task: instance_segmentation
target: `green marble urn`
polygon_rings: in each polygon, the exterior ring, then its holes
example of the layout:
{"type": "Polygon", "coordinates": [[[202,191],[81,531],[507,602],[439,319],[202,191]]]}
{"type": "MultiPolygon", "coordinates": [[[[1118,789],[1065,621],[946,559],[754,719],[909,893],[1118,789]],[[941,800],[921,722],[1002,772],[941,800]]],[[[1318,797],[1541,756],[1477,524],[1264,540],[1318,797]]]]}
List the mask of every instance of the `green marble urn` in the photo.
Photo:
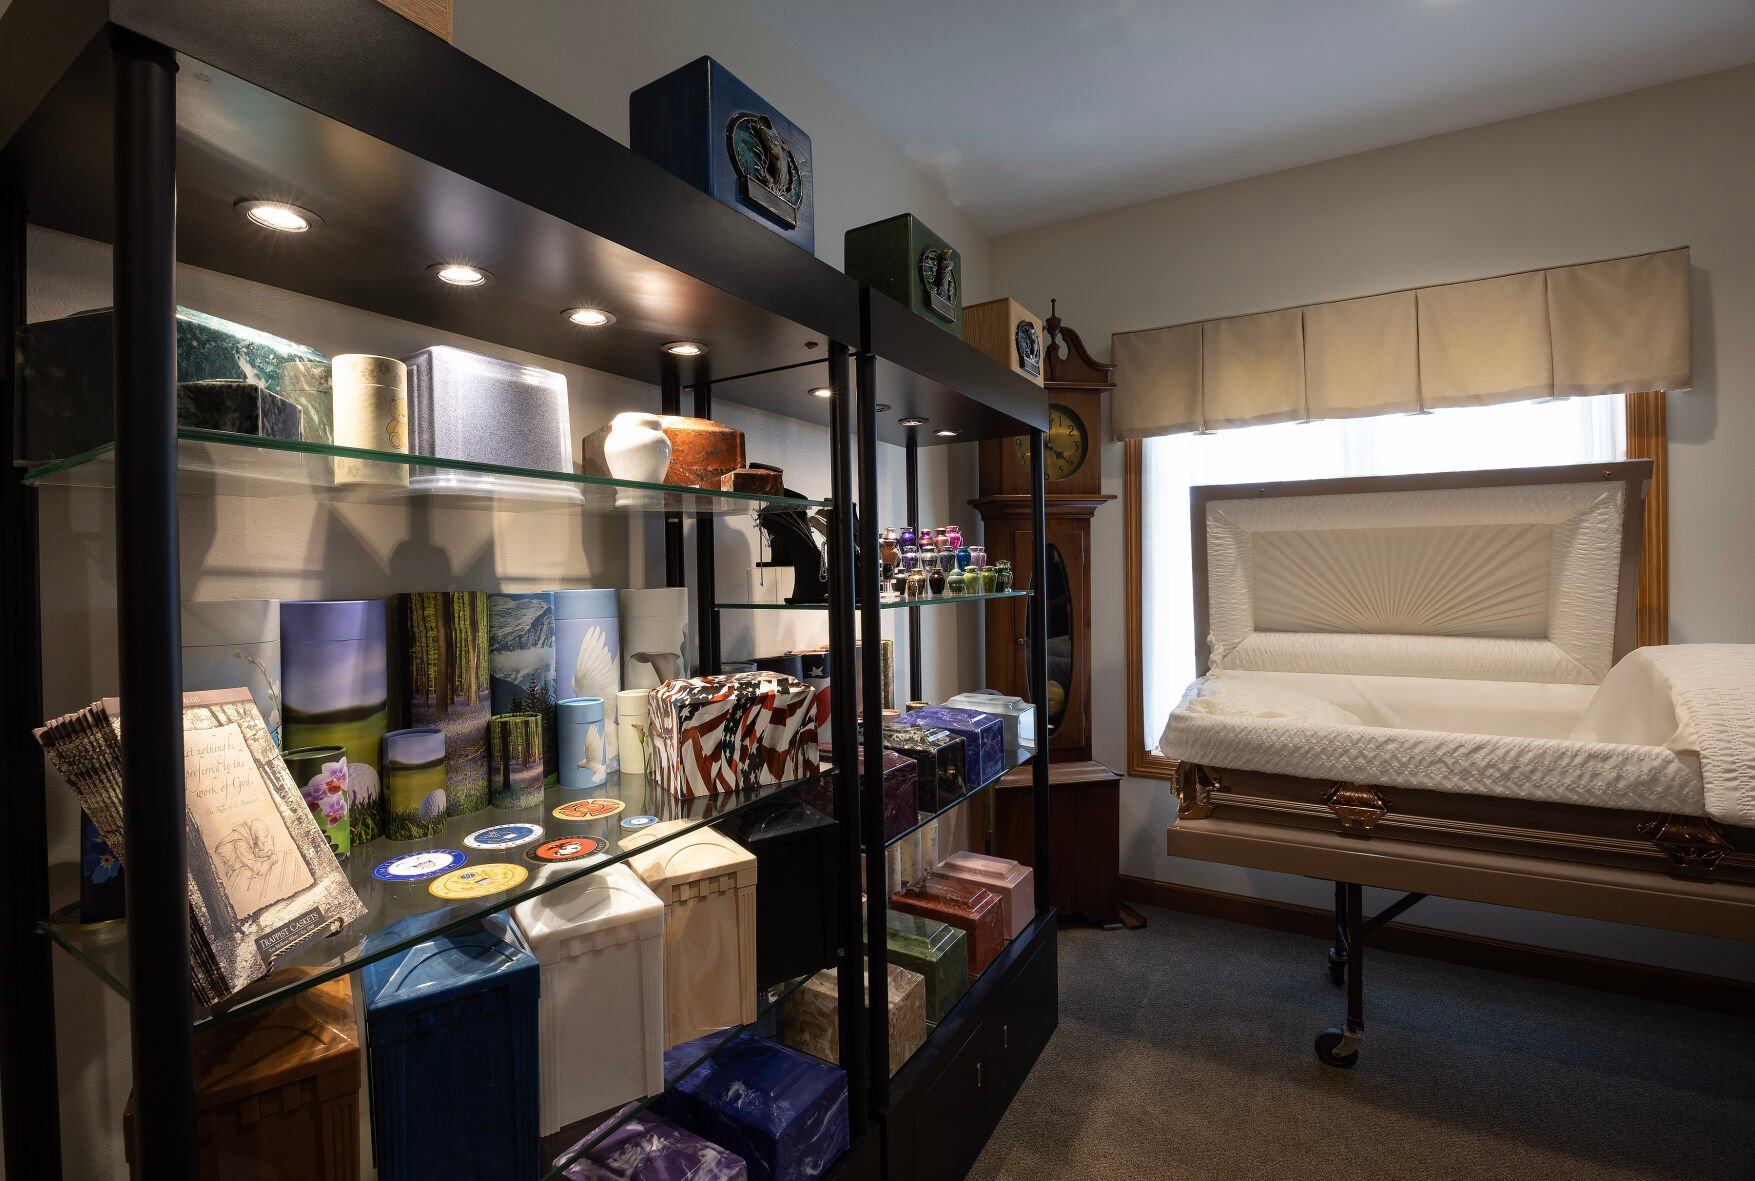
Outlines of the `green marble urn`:
{"type": "Polygon", "coordinates": [[[963,334],[961,299],[963,262],[960,253],[912,214],[903,214],[845,231],[844,270],[851,277],[907,306],[910,310],[961,339],[963,334]]]}
{"type": "Polygon", "coordinates": [[[926,1021],[935,1027],[967,991],[969,966],[964,932],[941,922],[892,910],[887,912],[887,945],[890,962],[925,977],[926,1021]]]}
{"type": "MultiPolygon", "coordinates": [[[[283,437],[293,428],[306,441],[324,443],[332,441],[330,368],[327,357],[303,345],[196,311],[178,307],[175,314],[179,424],[283,437]]],[[[23,412],[19,459],[33,462],[72,457],[112,442],[113,354],[114,315],[108,308],[26,325],[21,341],[23,412]]]]}

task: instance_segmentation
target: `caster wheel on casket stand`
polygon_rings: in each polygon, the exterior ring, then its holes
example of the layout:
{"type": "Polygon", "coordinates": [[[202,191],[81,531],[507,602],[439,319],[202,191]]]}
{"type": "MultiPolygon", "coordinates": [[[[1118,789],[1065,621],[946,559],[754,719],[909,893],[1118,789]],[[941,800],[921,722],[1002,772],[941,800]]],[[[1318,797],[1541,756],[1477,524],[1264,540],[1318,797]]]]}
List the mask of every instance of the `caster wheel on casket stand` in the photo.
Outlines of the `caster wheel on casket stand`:
{"type": "Polygon", "coordinates": [[[1357,1063],[1359,1055],[1359,1038],[1341,1029],[1332,1027],[1325,1030],[1316,1037],[1314,1047],[1316,1056],[1323,1064],[1340,1069],[1350,1069],[1357,1063]]]}

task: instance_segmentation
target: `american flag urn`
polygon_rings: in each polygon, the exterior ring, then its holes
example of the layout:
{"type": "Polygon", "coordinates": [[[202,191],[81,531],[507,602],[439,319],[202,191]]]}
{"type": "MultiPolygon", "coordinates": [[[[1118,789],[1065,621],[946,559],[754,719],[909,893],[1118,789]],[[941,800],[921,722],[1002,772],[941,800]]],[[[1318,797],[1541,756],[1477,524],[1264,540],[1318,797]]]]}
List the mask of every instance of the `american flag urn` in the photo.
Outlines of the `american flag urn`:
{"type": "Polygon", "coordinates": [[[648,774],[669,794],[685,799],[780,783],[816,775],[820,764],[818,719],[813,705],[818,689],[784,674],[757,672],[670,680],[650,694],[648,774]]]}

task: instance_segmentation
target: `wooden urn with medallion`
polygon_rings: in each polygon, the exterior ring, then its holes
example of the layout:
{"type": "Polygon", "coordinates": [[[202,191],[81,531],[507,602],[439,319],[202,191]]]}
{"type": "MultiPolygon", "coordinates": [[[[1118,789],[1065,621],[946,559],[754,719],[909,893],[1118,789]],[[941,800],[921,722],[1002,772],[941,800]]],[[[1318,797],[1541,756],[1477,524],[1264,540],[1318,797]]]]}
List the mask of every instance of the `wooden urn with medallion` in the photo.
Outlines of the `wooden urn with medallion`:
{"type": "Polygon", "coordinates": [[[1039,386],[1043,384],[1042,366],[1043,352],[1043,326],[1040,318],[1009,298],[1001,298],[963,307],[963,332],[965,341],[1039,386]]]}
{"type": "Polygon", "coordinates": [[[912,214],[902,214],[846,231],[844,242],[844,270],[850,277],[904,305],[928,321],[961,338],[963,334],[963,311],[960,295],[963,277],[961,254],[912,214]]]}
{"type": "MultiPolygon", "coordinates": [[[[1028,438],[985,440],[980,445],[979,497],[970,502],[980,513],[990,562],[1009,560],[1015,569],[1015,587],[1046,595],[1048,622],[1048,701],[1039,704],[1039,734],[1046,732],[1050,759],[1051,822],[1057,855],[1051,903],[1065,915],[1077,915],[1106,926],[1119,923],[1119,775],[1091,759],[1093,714],[1091,612],[1093,515],[1116,496],[1103,492],[1099,439],[1102,392],[1114,388],[1111,365],[1093,360],[1075,330],[1064,326],[1051,300],[1051,316],[1042,324],[1042,379],[1051,417],[1045,440],[1047,586],[1034,588],[1028,438]]],[[[1029,699],[1027,601],[1020,599],[988,604],[986,619],[987,688],[1029,699]]],[[[1024,767],[1003,777],[994,796],[993,852],[1032,865],[1033,822],[1030,768],[1024,767]]],[[[1007,316],[1029,314],[1008,300],[1007,316]]]]}

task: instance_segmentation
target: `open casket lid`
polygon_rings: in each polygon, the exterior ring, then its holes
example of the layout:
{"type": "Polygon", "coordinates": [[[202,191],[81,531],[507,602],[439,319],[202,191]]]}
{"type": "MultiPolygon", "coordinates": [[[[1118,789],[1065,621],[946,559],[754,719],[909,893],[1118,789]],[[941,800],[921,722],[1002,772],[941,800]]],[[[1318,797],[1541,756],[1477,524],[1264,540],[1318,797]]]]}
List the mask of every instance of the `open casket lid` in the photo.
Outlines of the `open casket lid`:
{"type": "Polygon", "coordinates": [[[1556,467],[1202,487],[1191,489],[1195,646],[1199,671],[1297,672],[1557,683],[1596,684],[1633,645],[1644,497],[1651,460],[1556,467]]]}

